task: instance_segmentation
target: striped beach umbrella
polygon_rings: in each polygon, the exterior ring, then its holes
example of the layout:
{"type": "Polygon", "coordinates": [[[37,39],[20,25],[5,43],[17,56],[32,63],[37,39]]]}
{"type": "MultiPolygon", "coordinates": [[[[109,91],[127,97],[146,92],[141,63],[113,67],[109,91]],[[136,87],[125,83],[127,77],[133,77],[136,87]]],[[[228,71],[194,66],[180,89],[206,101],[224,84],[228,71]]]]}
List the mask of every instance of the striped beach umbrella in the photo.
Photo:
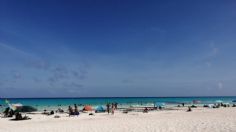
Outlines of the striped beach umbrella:
{"type": "Polygon", "coordinates": [[[15,111],[16,110],[19,108],[21,108],[23,105],[19,103],[17,104],[8,104],[10,108],[11,109],[15,111]]]}
{"type": "Polygon", "coordinates": [[[15,110],[15,112],[33,112],[37,111],[37,109],[31,106],[20,106],[22,107],[17,107],[15,110]]]}

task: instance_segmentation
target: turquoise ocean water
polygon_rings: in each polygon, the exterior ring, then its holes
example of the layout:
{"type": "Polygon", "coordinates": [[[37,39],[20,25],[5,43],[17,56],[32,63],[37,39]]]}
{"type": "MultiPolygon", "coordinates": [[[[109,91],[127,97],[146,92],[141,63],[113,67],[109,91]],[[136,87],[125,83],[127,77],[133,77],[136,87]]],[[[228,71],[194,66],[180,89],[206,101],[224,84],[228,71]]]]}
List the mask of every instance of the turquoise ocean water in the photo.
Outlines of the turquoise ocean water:
{"type": "MultiPolygon", "coordinates": [[[[43,110],[44,109],[52,109],[52,110],[60,107],[62,108],[66,108],[70,105],[76,104],[80,106],[82,109],[83,105],[91,105],[95,107],[99,105],[104,105],[107,103],[111,103],[116,102],[118,103],[120,107],[139,106],[153,106],[153,104],[158,102],[162,103],[166,103],[166,105],[172,106],[177,105],[183,103],[188,104],[192,104],[193,100],[197,100],[201,101],[201,104],[210,104],[215,103],[216,100],[221,100],[226,103],[234,103],[231,101],[236,100],[236,96],[230,96],[232,97],[226,96],[228,97],[114,97],[110,98],[108,97],[102,98],[104,97],[90,98],[8,98],[11,104],[12,103],[20,103],[24,105],[28,105],[36,107],[39,111],[43,110]]],[[[0,110],[3,110],[7,105],[5,102],[5,98],[1,99],[0,100],[0,106],[1,104],[0,110]]]]}

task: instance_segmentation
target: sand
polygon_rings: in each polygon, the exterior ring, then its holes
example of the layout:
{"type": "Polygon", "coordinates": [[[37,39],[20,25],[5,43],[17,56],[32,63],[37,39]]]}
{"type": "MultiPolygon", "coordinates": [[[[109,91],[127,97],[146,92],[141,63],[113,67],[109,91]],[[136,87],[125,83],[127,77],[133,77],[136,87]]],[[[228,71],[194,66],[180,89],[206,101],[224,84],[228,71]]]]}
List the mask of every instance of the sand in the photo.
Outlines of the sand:
{"type": "Polygon", "coordinates": [[[131,112],[127,114],[124,114],[120,112],[116,112],[115,115],[109,115],[105,113],[96,114],[93,116],[89,116],[88,113],[83,113],[79,116],[69,117],[65,114],[58,114],[62,118],[54,118],[54,116],[46,116],[41,114],[29,115],[32,119],[25,121],[11,121],[7,118],[0,118],[0,132],[236,132],[236,108],[221,108],[217,109],[201,108],[193,109],[193,112],[186,112],[186,107],[185,109],[166,111],[155,111],[147,113],[135,112],[131,112]]]}

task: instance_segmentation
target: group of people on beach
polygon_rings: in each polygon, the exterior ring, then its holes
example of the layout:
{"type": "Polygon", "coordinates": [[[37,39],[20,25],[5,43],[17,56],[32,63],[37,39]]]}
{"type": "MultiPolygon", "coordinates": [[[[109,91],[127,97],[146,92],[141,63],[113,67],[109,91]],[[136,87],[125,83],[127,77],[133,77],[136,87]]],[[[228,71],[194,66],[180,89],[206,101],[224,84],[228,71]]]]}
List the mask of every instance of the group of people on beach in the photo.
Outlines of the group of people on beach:
{"type": "Polygon", "coordinates": [[[110,103],[112,104],[108,103],[107,102],[107,106],[106,104],[108,115],[110,112],[113,116],[116,109],[117,109],[118,103],[110,103]]]}
{"type": "Polygon", "coordinates": [[[14,117],[12,116],[16,114],[15,113],[12,109],[11,110],[8,106],[3,113],[4,113],[4,117],[14,117]]]}
{"type": "Polygon", "coordinates": [[[69,116],[74,115],[79,115],[80,114],[78,108],[76,104],[74,104],[74,109],[70,106],[68,107],[69,115],[69,116]]]}
{"type": "Polygon", "coordinates": [[[30,119],[30,118],[26,116],[22,116],[22,114],[20,112],[14,111],[8,107],[7,107],[3,113],[4,115],[5,116],[2,116],[6,118],[15,116],[15,119],[12,120],[26,120],[30,119]]]}
{"type": "MultiPolygon", "coordinates": [[[[118,103],[107,103],[106,106],[106,110],[108,114],[112,113],[110,114],[114,115],[115,111],[118,107],[118,103]]],[[[78,108],[76,104],[74,104],[74,109],[70,106],[68,106],[68,108],[69,116],[74,115],[79,115],[80,114],[78,108]]]]}

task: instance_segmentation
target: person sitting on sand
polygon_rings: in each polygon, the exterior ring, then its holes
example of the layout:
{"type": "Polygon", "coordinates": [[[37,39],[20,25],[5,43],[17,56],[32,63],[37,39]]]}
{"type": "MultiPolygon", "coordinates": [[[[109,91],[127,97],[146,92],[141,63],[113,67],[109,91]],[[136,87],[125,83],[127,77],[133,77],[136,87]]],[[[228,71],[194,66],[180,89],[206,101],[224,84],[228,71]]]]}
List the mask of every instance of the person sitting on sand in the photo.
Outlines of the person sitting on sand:
{"type": "Polygon", "coordinates": [[[54,111],[47,112],[47,110],[43,110],[45,111],[41,114],[47,115],[50,116],[48,115],[53,115],[54,113],[54,111]]]}
{"type": "Polygon", "coordinates": [[[64,113],[64,110],[62,108],[57,108],[59,109],[55,112],[61,113],[64,113]]]}
{"type": "Polygon", "coordinates": [[[193,105],[192,104],[191,108],[197,108],[197,106],[193,105]]]}
{"type": "Polygon", "coordinates": [[[190,106],[189,105],[187,112],[191,112],[192,110],[190,106]]]}
{"type": "Polygon", "coordinates": [[[47,114],[47,110],[45,108],[43,114],[47,114]]]}
{"type": "Polygon", "coordinates": [[[15,120],[22,120],[24,118],[22,116],[18,111],[15,115],[15,120]]]}
{"type": "Polygon", "coordinates": [[[32,119],[26,116],[22,117],[22,115],[18,112],[16,112],[15,115],[15,119],[13,120],[27,120],[32,119]]]}
{"type": "Polygon", "coordinates": [[[55,114],[54,113],[54,111],[52,111],[48,114],[51,115],[55,114]]]}
{"type": "Polygon", "coordinates": [[[146,106],[145,109],[144,108],[143,113],[148,113],[148,108],[146,106]]]}

